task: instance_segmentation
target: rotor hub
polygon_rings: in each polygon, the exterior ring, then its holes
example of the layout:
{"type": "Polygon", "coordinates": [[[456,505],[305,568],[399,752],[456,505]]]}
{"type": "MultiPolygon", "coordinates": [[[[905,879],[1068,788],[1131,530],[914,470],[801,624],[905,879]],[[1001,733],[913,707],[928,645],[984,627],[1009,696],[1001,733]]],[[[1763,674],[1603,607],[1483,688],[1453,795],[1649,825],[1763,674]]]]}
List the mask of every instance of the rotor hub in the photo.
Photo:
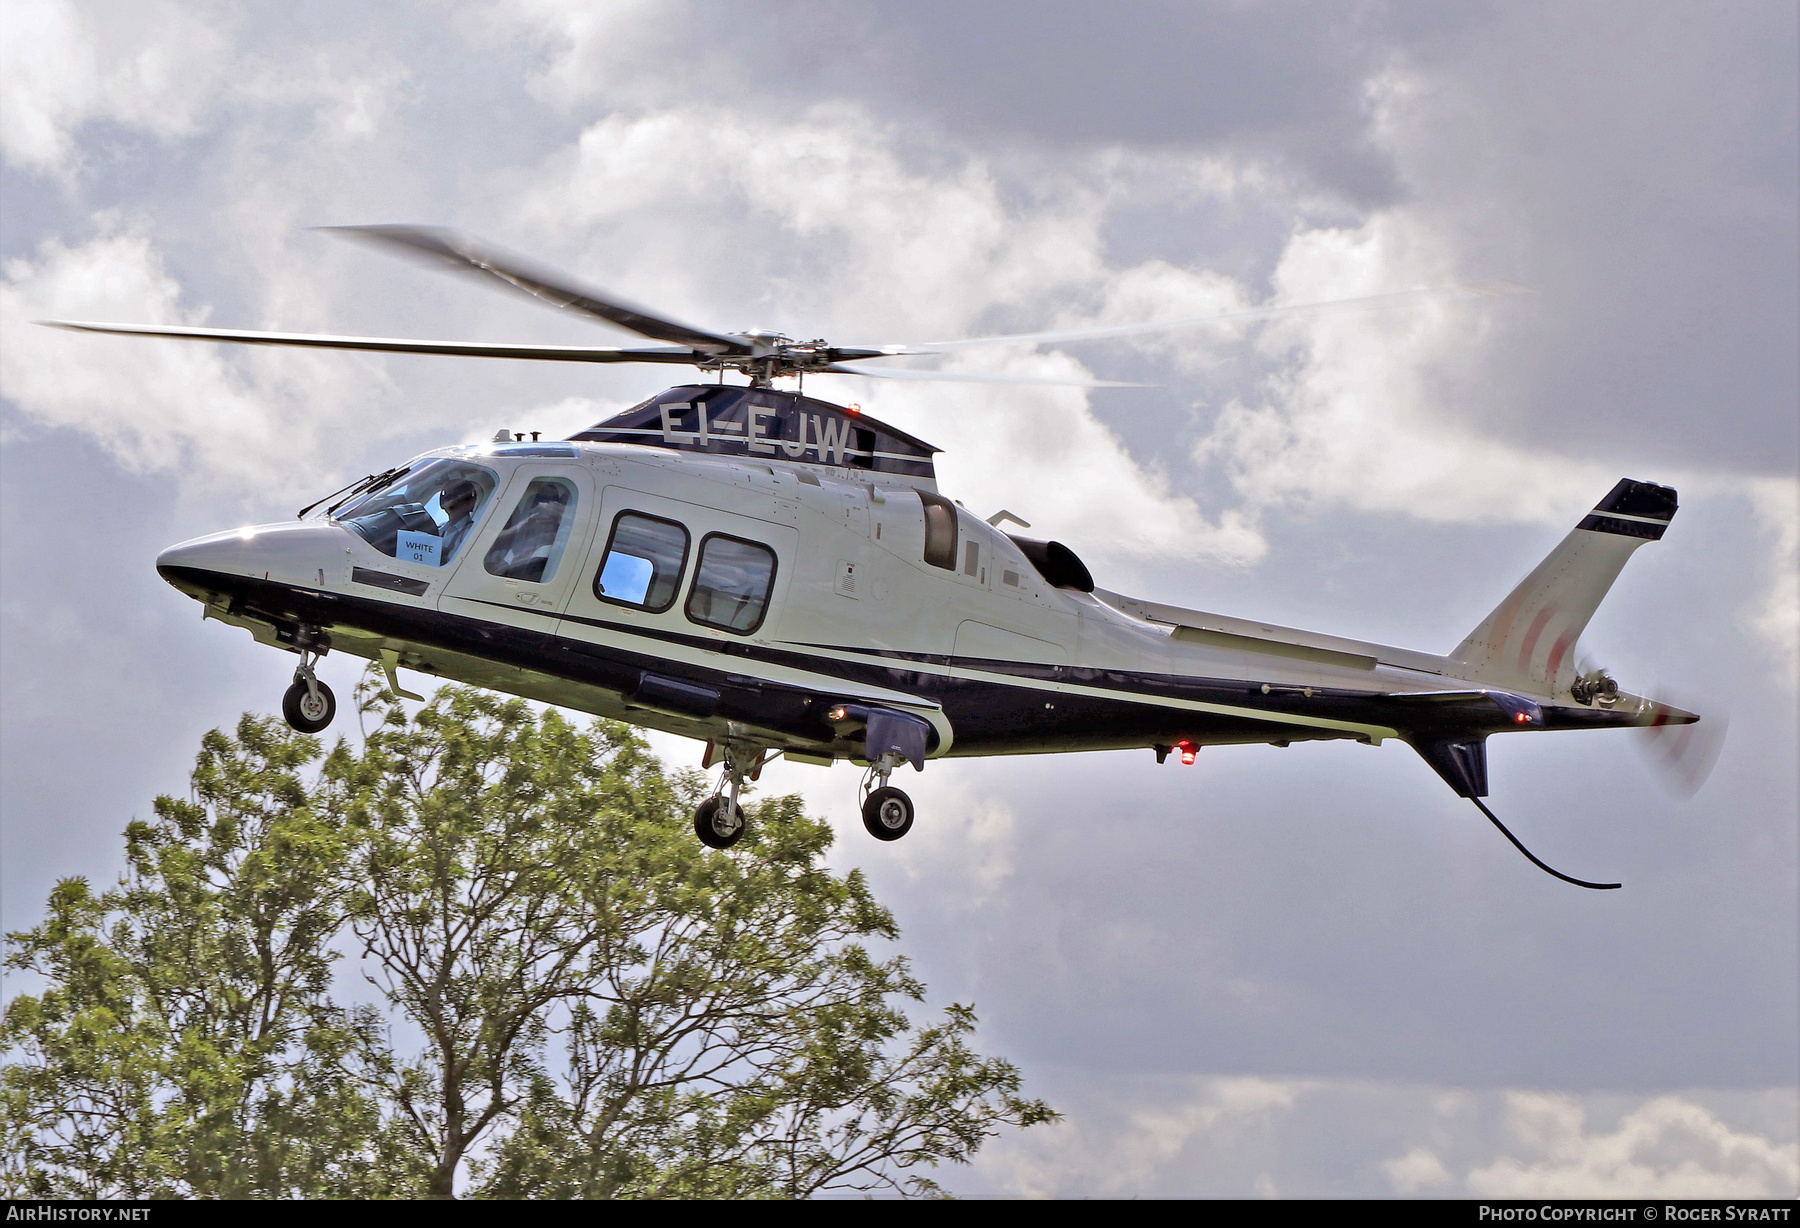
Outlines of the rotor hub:
{"type": "Polygon", "coordinates": [[[849,359],[873,356],[873,351],[832,347],[822,338],[801,342],[773,330],[751,329],[735,335],[743,340],[749,349],[749,353],[715,353],[696,360],[696,365],[708,371],[732,370],[747,375],[754,386],[769,386],[774,379],[800,376],[810,372],[828,371],[835,363],[849,359]]]}

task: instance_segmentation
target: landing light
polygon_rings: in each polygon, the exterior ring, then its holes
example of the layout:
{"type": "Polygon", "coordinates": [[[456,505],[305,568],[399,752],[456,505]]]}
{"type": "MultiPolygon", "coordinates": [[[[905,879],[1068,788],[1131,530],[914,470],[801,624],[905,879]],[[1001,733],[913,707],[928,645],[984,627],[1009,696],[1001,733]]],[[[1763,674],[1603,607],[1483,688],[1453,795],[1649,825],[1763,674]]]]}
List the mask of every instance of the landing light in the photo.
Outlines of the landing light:
{"type": "Polygon", "coordinates": [[[255,526],[242,526],[237,532],[238,537],[242,540],[250,540],[254,538],[256,534],[256,530],[255,526]]]}

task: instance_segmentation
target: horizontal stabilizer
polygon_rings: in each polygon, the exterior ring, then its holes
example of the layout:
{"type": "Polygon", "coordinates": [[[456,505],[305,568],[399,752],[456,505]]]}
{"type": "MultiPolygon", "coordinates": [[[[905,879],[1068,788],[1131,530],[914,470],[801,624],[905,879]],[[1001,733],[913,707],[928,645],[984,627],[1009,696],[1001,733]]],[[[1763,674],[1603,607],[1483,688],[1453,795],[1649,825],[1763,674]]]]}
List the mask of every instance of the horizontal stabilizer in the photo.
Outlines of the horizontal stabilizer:
{"type": "Polygon", "coordinates": [[[1177,640],[1252,651],[1359,669],[1372,669],[1377,663],[1440,674],[1441,659],[1431,654],[1150,601],[1096,588],[1093,595],[1110,607],[1136,619],[1171,627],[1177,640]]]}

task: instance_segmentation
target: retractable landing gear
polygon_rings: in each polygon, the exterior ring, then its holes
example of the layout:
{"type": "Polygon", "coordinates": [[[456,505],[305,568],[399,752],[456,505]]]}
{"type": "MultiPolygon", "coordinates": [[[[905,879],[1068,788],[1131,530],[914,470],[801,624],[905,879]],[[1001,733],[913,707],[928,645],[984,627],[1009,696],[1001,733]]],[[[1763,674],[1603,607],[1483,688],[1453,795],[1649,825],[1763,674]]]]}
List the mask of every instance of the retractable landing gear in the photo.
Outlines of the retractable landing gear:
{"type": "Polygon", "coordinates": [[[734,799],[715,795],[703,801],[696,810],[694,821],[695,831],[700,840],[709,847],[722,850],[729,848],[742,837],[745,825],[742,813],[734,799]]]}
{"type": "Polygon", "coordinates": [[[296,669],[293,682],[284,695],[282,705],[283,714],[290,726],[303,733],[318,733],[330,725],[335,715],[335,697],[327,685],[316,678],[314,663],[324,654],[303,649],[300,654],[301,660],[296,669]]]}
{"type": "MultiPolygon", "coordinates": [[[[724,768],[719,785],[713,796],[706,799],[696,809],[694,827],[698,838],[709,847],[721,850],[731,848],[743,835],[747,824],[737,800],[744,777],[759,775],[763,753],[758,747],[752,755],[745,755],[745,748],[725,742],[722,748],[724,768]]],[[[707,754],[710,761],[711,747],[707,754]]]]}
{"type": "Polygon", "coordinates": [[[887,784],[889,776],[902,759],[890,752],[872,763],[863,783],[865,796],[862,809],[864,827],[875,838],[885,841],[898,840],[910,831],[914,818],[914,806],[907,794],[900,789],[887,784]],[[877,779],[881,782],[879,787],[871,787],[877,779]]]}

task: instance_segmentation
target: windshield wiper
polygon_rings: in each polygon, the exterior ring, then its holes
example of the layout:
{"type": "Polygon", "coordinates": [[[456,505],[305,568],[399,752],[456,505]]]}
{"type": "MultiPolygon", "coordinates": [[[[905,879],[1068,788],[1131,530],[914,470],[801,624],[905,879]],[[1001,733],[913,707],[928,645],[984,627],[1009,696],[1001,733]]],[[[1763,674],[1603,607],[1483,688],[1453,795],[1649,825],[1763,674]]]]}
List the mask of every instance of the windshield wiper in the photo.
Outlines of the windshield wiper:
{"type": "Polygon", "coordinates": [[[367,475],[301,509],[295,516],[302,519],[311,511],[333,499],[339,500],[325,511],[328,516],[355,496],[376,492],[410,471],[411,466],[400,466],[375,474],[367,475]]]}

